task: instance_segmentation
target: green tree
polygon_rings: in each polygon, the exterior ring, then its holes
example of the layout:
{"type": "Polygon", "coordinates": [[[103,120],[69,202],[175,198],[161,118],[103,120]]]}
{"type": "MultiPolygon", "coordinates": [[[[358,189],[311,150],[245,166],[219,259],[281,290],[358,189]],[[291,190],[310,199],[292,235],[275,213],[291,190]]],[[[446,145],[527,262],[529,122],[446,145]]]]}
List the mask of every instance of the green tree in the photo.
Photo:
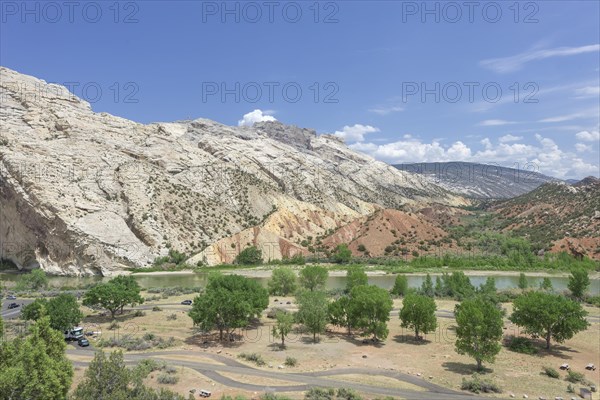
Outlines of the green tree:
{"type": "Polygon", "coordinates": [[[567,287],[571,292],[574,297],[580,300],[583,299],[584,295],[590,284],[589,276],[587,270],[581,268],[577,268],[572,270],[569,279],[567,287]]]}
{"type": "Polygon", "coordinates": [[[421,289],[421,293],[426,296],[430,297],[434,297],[435,293],[435,292],[432,280],[430,274],[427,274],[425,279],[422,284],[421,289]]]}
{"type": "Polygon", "coordinates": [[[70,294],[60,294],[60,295],[49,300],[47,306],[47,312],[50,319],[52,328],[60,331],[64,331],[78,325],[83,318],[83,314],[80,309],[76,298],[70,294]]]}
{"type": "Polygon", "coordinates": [[[479,297],[475,297],[463,301],[455,307],[455,314],[457,326],[456,331],[456,351],[460,354],[466,354],[474,358],[477,363],[477,369],[482,370],[482,361],[494,362],[496,356],[499,352],[501,348],[500,342],[503,332],[503,324],[502,313],[494,304],[479,297]]]}
{"type": "Polygon", "coordinates": [[[403,301],[403,306],[399,314],[401,321],[401,327],[415,330],[415,338],[420,339],[419,333],[426,334],[433,331],[437,328],[437,321],[435,313],[437,309],[436,303],[433,298],[427,296],[416,294],[408,294],[403,301]]]}
{"type": "Polygon", "coordinates": [[[49,279],[44,271],[40,269],[35,269],[27,274],[21,275],[17,282],[16,286],[17,290],[40,290],[45,289],[48,285],[49,279]]]}
{"type": "Polygon", "coordinates": [[[475,289],[471,283],[469,278],[461,271],[456,271],[451,274],[443,274],[442,278],[444,285],[444,290],[445,294],[454,298],[459,301],[468,298],[472,297],[475,293],[475,289]]]}
{"type": "Polygon", "coordinates": [[[339,244],[336,248],[333,254],[333,260],[337,263],[349,263],[352,257],[352,253],[347,244],[339,244]]]}
{"type": "Polygon", "coordinates": [[[553,290],[553,286],[551,281],[550,278],[546,277],[544,277],[542,281],[540,283],[540,289],[543,290],[547,291],[551,291],[553,290]]]}
{"type": "Polygon", "coordinates": [[[272,333],[274,337],[281,337],[281,348],[285,347],[285,338],[291,331],[293,327],[294,320],[294,316],[290,313],[279,311],[276,315],[276,322],[274,327],[273,325],[272,333]]]}
{"type": "MultiPolygon", "coordinates": [[[[0,314],[0,342],[1,344],[4,334],[4,329],[2,316],[0,314]]],[[[0,309],[2,309],[2,301],[0,297],[0,309]]]]}
{"type": "Polygon", "coordinates": [[[302,287],[311,291],[319,290],[324,288],[327,281],[328,276],[328,272],[326,268],[320,266],[312,265],[308,265],[303,268],[300,272],[299,278],[300,284],[302,287]]]}
{"type": "Polygon", "coordinates": [[[529,292],[521,295],[516,298],[513,303],[513,312],[509,319],[515,324],[524,328],[526,333],[538,335],[546,339],[546,349],[550,349],[551,338],[560,343],[572,338],[575,334],[586,329],[590,325],[586,319],[587,313],[580,304],[561,295],[543,292],[529,292]]]}
{"type": "Polygon", "coordinates": [[[441,297],[444,296],[444,292],[445,293],[442,280],[440,276],[436,276],[434,291],[435,292],[435,296],[441,297]]]}
{"type": "Polygon", "coordinates": [[[297,317],[299,322],[303,324],[313,336],[313,341],[317,343],[317,334],[324,333],[328,319],[328,302],[325,293],[318,291],[308,291],[300,294],[297,299],[299,306],[297,317]]]}
{"type": "Polygon", "coordinates": [[[235,263],[243,265],[257,265],[263,263],[262,255],[262,251],[255,246],[250,246],[239,253],[239,254],[236,258],[235,263]]]}
{"type": "Polygon", "coordinates": [[[207,332],[216,328],[219,332],[220,340],[224,340],[224,332],[229,337],[232,330],[247,326],[251,318],[259,315],[268,305],[268,293],[266,289],[262,288],[258,282],[239,275],[222,275],[218,274],[211,276],[204,292],[195,298],[191,309],[188,313],[195,325],[207,332]]]}
{"type": "Polygon", "coordinates": [[[350,297],[350,319],[355,327],[362,330],[362,336],[373,335],[374,340],[387,338],[389,332],[387,325],[393,305],[393,302],[387,290],[371,285],[361,285],[353,288],[350,297]]]}
{"type": "Polygon", "coordinates": [[[520,272],[518,284],[518,288],[524,290],[528,288],[528,282],[525,274],[520,272]]]}
{"type": "Polygon", "coordinates": [[[368,278],[364,270],[361,266],[352,266],[347,269],[346,279],[347,277],[346,288],[346,293],[350,293],[354,287],[361,285],[368,285],[368,278]]]}
{"type": "Polygon", "coordinates": [[[30,335],[23,339],[16,339],[9,343],[3,343],[0,351],[0,398],[4,399],[25,400],[61,400],[65,399],[71,384],[73,373],[73,368],[71,363],[65,356],[66,345],[62,334],[51,328],[49,317],[43,317],[30,327],[30,335]]]}
{"type": "Polygon", "coordinates": [[[350,309],[350,297],[345,295],[328,304],[328,308],[329,318],[330,323],[336,326],[343,327],[347,329],[350,336],[353,325],[349,315],[350,309]]]}
{"type": "Polygon", "coordinates": [[[408,281],[406,276],[402,274],[400,274],[396,276],[395,280],[394,285],[391,291],[392,294],[398,296],[404,296],[407,294],[408,290],[408,281]]]}
{"type": "Polygon", "coordinates": [[[47,315],[48,301],[46,298],[39,298],[28,304],[23,307],[20,318],[24,320],[28,320],[35,321],[39,320],[43,316],[47,315]]]}
{"type": "Polygon", "coordinates": [[[132,370],[125,366],[123,354],[119,351],[110,353],[108,357],[101,349],[95,355],[84,375],[83,379],[76,388],[72,397],[73,400],[185,400],[183,396],[165,389],[155,390],[145,386],[143,380],[152,370],[140,363],[132,370]]]}
{"type": "Polygon", "coordinates": [[[295,273],[291,268],[287,267],[280,267],[273,270],[271,279],[269,280],[268,285],[269,293],[273,295],[281,296],[285,296],[291,294],[295,292],[297,288],[297,277],[295,273]]]}
{"type": "Polygon", "coordinates": [[[122,352],[118,351],[113,352],[108,356],[101,350],[96,352],[94,358],[90,363],[85,373],[82,381],[77,387],[74,393],[74,399],[81,400],[110,400],[114,399],[119,400],[124,400],[129,398],[129,384],[131,380],[131,373],[127,368],[125,364],[122,352]]]}
{"type": "Polygon", "coordinates": [[[133,276],[118,276],[105,283],[98,284],[87,291],[84,296],[83,305],[91,307],[101,307],[106,309],[111,313],[111,317],[114,319],[116,312],[120,310],[122,312],[125,305],[129,304],[133,306],[137,304],[143,303],[143,299],[140,294],[141,289],[135,280],[133,276]]]}
{"type": "Polygon", "coordinates": [[[30,320],[37,321],[42,317],[47,315],[50,319],[51,327],[59,331],[64,331],[78,325],[83,318],[83,314],[80,310],[76,299],[73,295],[64,293],[49,300],[42,298],[37,299],[33,302],[25,306],[22,311],[21,318],[25,320],[30,320]]]}

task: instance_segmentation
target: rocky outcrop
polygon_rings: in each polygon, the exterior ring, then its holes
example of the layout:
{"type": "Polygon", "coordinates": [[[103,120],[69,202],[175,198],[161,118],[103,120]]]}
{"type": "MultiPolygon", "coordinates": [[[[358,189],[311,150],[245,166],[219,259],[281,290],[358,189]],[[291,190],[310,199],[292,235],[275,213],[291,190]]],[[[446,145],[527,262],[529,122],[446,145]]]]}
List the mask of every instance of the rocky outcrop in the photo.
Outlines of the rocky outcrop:
{"type": "Polygon", "coordinates": [[[113,274],[127,267],[143,267],[173,248],[212,264],[231,260],[231,254],[247,245],[269,243],[273,259],[299,250],[298,241],[338,227],[377,209],[436,203],[447,205],[465,204],[465,200],[435,185],[349,149],[343,143],[330,137],[317,136],[314,131],[271,122],[260,123],[252,127],[230,127],[206,119],[169,123],[140,124],[104,113],[94,113],[88,103],[74,96],[65,88],[1,67],[0,72],[0,125],[0,257],[12,260],[19,268],[41,268],[55,274],[113,274]],[[232,250],[221,251],[224,245],[232,250]]]}

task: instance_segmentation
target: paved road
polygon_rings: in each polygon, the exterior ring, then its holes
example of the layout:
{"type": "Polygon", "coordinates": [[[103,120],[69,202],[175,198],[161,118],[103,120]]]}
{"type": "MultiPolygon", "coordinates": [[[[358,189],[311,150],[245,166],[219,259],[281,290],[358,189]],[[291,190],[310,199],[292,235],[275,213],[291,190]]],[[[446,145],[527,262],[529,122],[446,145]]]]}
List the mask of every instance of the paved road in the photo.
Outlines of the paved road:
{"type": "MultiPolygon", "coordinates": [[[[279,392],[306,391],[311,387],[345,387],[354,389],[360,392],[381,396],[394,396],[412,400],[483,400],[484,398],[454,391],[437,385],[418,377],[399,373],[392,370],[359,368],[335,369],[318,372],[295,373],[272,370],[257,369],[241,363],[233,359],[212,353],[198,353],[202,357],[208,357],[223,364],[217,364],[186,360],[173,360],[168,356],[190,356],[191,352],[181,351],[169,351],[165,352],[152,352],[140,354],[126,354],[125,359],[128,364],[133,364],[150,357],[164,361],[173,365],[180,365],[197,371],[212,380],[228,387],[238,388],[244,390],[262,392],[266,391],[279,392]],[[337,380],[331,377],[346,374],[358,374],[368,376],[383,376],[418,386],[424,389],[423,391],[375,386],[366,384],[337,380]],[[290,385],[269,386],[240,382],[234,379],[223,376],[220,372],[240,374],[270,379],[289,381],[290,385]]],[[[78,349],[76,350],[68,350],[67,353],[73,355],[92,354],[90,349],[78,349]]],[[[84,367],[89,363],[82,361],[73,361],[74,365],[84,367]]]]}
{"type": "Polygon", "coordinates": [[[2,299],[2,307],[0,311],[1,317],[6,320],[13,319],[19,317],[22,307],[34,301],[30,299],[22,299],[12,300],[2,299]],[[14,309],[8,309],[8,305],[11,303],[15,303],[19,304],[19,307],[14,309]]]}

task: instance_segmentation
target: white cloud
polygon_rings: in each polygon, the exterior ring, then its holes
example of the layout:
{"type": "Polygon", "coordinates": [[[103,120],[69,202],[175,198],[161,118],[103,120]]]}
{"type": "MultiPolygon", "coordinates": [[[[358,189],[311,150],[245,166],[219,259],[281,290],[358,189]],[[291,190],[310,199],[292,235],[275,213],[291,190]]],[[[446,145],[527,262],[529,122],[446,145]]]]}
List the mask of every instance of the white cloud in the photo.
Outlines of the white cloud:
{"type": "Polygon", "coordinates": [[[554,57],[561,57],[570,56],[587,53],[591,53],[600,51],[600,44],[595,44],[593,45],[589,45],[577,47],[562,47],[550,49],[534,50],[507,57],[497,58],[484,60],[480,61],[480,65],[493,71],[499,73],[505,73],[517,71],[523,67],[523,65],[529,62],[554,57]]]}
{"type": "Polygon", "coordinates": [[[579,88],[575,90],[576,98],[590,98],[588,97],[597,98],[600,94],[600,86],[595,85],[597,86],[588,86],[580,88],[579,88]]]}
{"type": "Polygon", "coordinates": [[[477,124],[480,126],[500,126],[512,124],[514,124],[517,122],[503,120],[499,119],[492,119],[488,120],[484,120],[477,124]]]}
{"type": "Polygon", "coordinates": [[[579,152],[591,152],[592,150],[592,146],[581,143],[576,143],[575,146],[576,151],[579,152]]]}
{"type": "Polygon", "coordinates": [[[397,112],[400,112],[404,110],[404,108],[400,106],[390,106],[386,107],[378,107],[370,109],[367,111],[372,112],[381,115],[386,115],[397,112]]]}
{"type": "Polygon", "coordinates": [[[578,133],[577,132],[576,137],[577,139],[583,141],[589,142],[600,141],[600,132],[596,131],[591,131],[593,132],[587,131],[582,131],[578,133]]]}
{"type": "Polygon", "coordinates": [[[364,141],[364,135],[381,131],[377,128],[369,125],[356,124],[352,126],[344,126],[341,131],[337,131],[333,134],[345,140],[344,141],[348,143],[353,142],[360,142],[364,141]]]}
{"type": "Polygon", "coordinates": [[[411,137],[403,140],[385,144],[365,143],[356,143],[350,146],[354,150],[366,153],[377,159],[390,163],[464,161],[486,163],[496,163],[504,166],[523,169],[533,170],[560,178],[581,177],[598,173],[598,166],[585,161],[573,152],[562,151],[552,139],[536,134],[535,138],[538,144],[526,144],[515,141],[523,139],[509,135],[502,137],[496,145],[488,138],[481,140],[482,149],[474,149],[459,140],[448,146],[443,146],[439,140],[433,140],[429,143],[411,137]]]}
{"type": "Polygon", "coordinates": [[[514,136],[510,134],[508,134],[499,138],[499,142],[504,143],[518,141],[522,140],[524,138],[521,136],[514,136]]]}
{"type": "Polygon", "coordinates": [[[242,119],[238,121],[238,126],[250,126],[255,125],[253,124],[257,122],[270,121],[277,121],[274,117],[268,114],[272,113],[272,111],[268,110],[263,111],[259,109],[253,111],[244,115],[242,119]]]}

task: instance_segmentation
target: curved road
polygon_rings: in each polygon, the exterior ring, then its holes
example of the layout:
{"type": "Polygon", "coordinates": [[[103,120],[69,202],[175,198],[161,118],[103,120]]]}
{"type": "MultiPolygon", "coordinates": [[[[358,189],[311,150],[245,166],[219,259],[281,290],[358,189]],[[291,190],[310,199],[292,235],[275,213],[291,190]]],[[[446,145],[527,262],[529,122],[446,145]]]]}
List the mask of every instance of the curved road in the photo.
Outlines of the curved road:
{"type": "MultiPolygon", "coordinates": [[[[344,387],[351,388],[363,393],[382,396],[393,396],[413,400],[478,400],[489,399],[451,390],[432,383],[422,378],[389,370],[360,368],[335,369],[317,372],[292,373],[275,370],[266,370],[254,368],[227,357],[210,353],[200,353],[199,356],[213,359],[222,364],[217,364],[168,358],[171,356],[190,356],[190,352],[182,351],[167,351],[165,352],[156,352],[129,354],[125,354],[125,359],[128,364],[133,364],[150,357],[176,365],[180,365],[195,370],[208,378],[225,386],[250,391],[262,392],[266,391],[277,392],[284,392],[305,391],[312,387],[344,387]],[[420,387],[425,390],[420,391],[396,388],[392,388],[332,379],[327,377],[346,374],[358,374],[368,376],[383,376],[420,387]],[[248,375],[265,378],[289,381],[290,385],[269,386],[246,383],[221,375],[220,372],[248,375]]],[[[66,350],[69,355],[91,354],[90,350],[66,350]]],[[[85,367],[90,362],[80,361],[72,361],[75,366],[85,367]]]]}

